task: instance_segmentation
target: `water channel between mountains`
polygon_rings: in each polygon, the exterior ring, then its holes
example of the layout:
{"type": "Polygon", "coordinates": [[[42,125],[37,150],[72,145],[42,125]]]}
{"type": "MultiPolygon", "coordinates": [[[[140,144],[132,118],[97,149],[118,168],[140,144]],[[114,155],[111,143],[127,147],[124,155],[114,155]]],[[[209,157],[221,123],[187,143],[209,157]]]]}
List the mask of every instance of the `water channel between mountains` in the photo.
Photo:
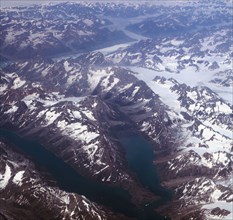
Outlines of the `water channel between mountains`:
{"type": "Polygon", "coordinates": [[[0,130],[0,137],[7,139],[8,141],[16,146],[34,161],[37,165],[47,169],[47,170],[57,182],[59,188],[66,191],[80,194],[85,196],[92,201],[109,207],[114,211],[118,212],[130,217],[140,220],[157,220],[168,219],[161,216],[153,211],[154,208],[159,206],[171,199],[172,192],[161,187],[159,177],[156,171],[156,167],[153,163],[154,156],[153,155],[153,149],[150,142],[141,136],[137,135],[124,136],[119,139],[126,152],[126,156],[129,167],[137,176],[143,186],[147,188],[155,194],[161,197],[160,201],[149,204],[143,204],[140,209],[131,202],[131,196],[126,190],[108,185],[96,182],[80,175],[70,166],[61,159],[57,157],[37,142],[20,137],[13,132],[1,129],[0,130]]]}

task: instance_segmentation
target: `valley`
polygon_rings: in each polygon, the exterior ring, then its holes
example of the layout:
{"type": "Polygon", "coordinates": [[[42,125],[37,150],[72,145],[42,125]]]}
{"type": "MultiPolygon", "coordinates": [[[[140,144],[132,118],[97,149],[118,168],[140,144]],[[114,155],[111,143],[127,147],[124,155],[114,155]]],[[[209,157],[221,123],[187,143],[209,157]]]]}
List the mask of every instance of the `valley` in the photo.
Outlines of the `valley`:
{"type": "Polygon", "coordinates": [[[0,14],[2,35],[0,39],[0,160],[0,216],[6,219],[49,219],[53,220],[90,219],[124,220],[131,219],[147,220],[162,219],[182,220],[231,219],[233,214],[232,205],[233,200],[232,91],[233,72],[232,67],[232,5],[225,1],[201,1],[159,1],[150,4],[141,2],[59,2],[55,3],[3,8],[0,14]]]}

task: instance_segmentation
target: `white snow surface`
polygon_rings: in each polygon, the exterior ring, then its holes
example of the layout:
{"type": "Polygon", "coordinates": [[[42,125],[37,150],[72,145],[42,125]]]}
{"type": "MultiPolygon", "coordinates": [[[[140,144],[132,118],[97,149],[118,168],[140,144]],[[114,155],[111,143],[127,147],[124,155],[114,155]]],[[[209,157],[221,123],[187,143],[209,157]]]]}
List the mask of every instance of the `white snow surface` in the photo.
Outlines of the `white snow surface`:
{"type": "Polygon", "coordinates": [[[206,209],[211,209],[209,210],[219,207],[220,209],[224,209],[230,212],[230,214],[226,216],[215,216],[210,214],[207,216],[209,220],[229,220],[233,219],[233,202],[216,201],[216,202],[209,204],[203,205],[203,208],[206,209]]]}
{"type": "Polygon", "coordinates": [[[5,188],[7,185],[11,177],[12,171],[11,173],[11,169],[6,163],[5,170],[5,171],[2,175],[0,172],[0,190],[5,188]]]}
{"type": "MultiPolygon", "coordinates": [[[[211,71],[203,73],[204,72],[198,71],[200,72],[195,72],[186,70],[182,71],[179,73],[173,73],[164,71],[160,72],[141,67],[132,67],[127,66],[127,67],[136,73],[139,73],[134,75],[141,80],[145,81],[146,83],[150,83],[157,76],[166,77],[167,79],[169,78],[173,78],[179,82],[180,83],[184,83],[192,87],[197,86],[207,86],[218,94],[224,99],[226,99],[225,95],[222,95],[229,92],[232,92],[231,88],[225,88],[218,87],[218,91],[215,85],[209,83],[209,82],[212,78],[213,74],[211,71]]],[[[228,100],[229,97],[227,97],[227,101],[233,102],[232,101],[232,97],[228,100]]]]}
{"type": "Polygon", "coordinates": [[[24,183],[22,183],[23,177],[23,173],[24,175],[25,171],[18,171],[20,172],[16,173],[12,181],[14,182],[12,183],[16,183],[15,184],[20,186],[24,183]]]}

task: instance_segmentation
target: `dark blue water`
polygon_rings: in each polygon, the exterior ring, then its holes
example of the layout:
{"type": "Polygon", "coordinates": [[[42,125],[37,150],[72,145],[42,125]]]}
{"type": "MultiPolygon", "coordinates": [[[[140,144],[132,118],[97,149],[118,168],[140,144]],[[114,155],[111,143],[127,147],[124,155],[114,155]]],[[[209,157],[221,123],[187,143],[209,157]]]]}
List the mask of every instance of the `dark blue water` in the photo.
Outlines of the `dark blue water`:
{"type": "MultiPolygon", "coordinates": [[[[31,157],[34,162],[41,167],[45,168],[53,177],[56,181],[59,188],[68,192],[74,192],[85,196],[90,200],[106,206],[117,212],[122,213],[129,217],[133,217],[139,220],[160,220],[165,219],[153,211],[153,208],[160,204],[152,204],[139,208],[132,204],[130,195],[126,190],[93,181],[78,174],[74,169],[52,153],[36,142],[18,136],[12,132],[0,129],[0,137],[3,137],[16,146],[26,154],[31,157]]],[[[130,168],[135,172],[142,183],[158,195],[158,194],[162,196],[162,200],[167,200],[169,197],[159,185],[159,180],[157,175],[151,165],[153,158],[152,149],[147,141],[141,137],[130,137],[121,140],[127,152],[127,157],[130,168]],[[147,162],[148,158],[151,162],[147,162]]]]}
{"type": "Polygon", "coordinates": [[[135,172],[138,178],[144,186],[157,195],[161,196],[162,200],[160,201],[169,201],[172,197],[172,193],[171,191],[164,188],[160,185],[160,180],[159,175],[157,172],[155,164],[153,163],[154,159],[153,149],[151,143],[141,136],[137,135],[132,135],[120,139],[121,142],[125,150],[129,168],[135,172]]]}

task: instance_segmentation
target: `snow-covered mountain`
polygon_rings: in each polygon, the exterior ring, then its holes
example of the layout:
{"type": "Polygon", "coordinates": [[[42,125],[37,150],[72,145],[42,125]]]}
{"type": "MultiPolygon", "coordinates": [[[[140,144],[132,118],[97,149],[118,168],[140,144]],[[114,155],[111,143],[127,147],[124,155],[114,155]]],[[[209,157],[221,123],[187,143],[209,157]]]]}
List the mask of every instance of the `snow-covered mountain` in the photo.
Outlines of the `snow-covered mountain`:
{"type": "MultiPolygon", "coordinates": [[[[169,118],[165,111],[165,106],[143,81],[138,80],[130,71],[117,67],[106,67],[98,68],[94,66],[89,67],[87,63],[94,59],[96,65],[103,62],[103,56],[98,53],[87,54],[85,63],[83,55],[80,59],[55,62],[38,59],[24,62],[20,62],[4,69],[2,77],[4,85],[1,97],[3,104],[1,107],[1,126],[6,127],[13,128],[24,135],[31,137],[36,137],[58,155],[71,164],[81,173],[103,182],[109,182],[114,184],[123,186],[128,189],[131,183],[136,184],[134,178],[125,166],[125,160],[122,154],[122,149],[111,134],[111,129],[137,126],[141,128],[144,122],[152,127],[150,138],[157,140],[159,133],[163,134],[167,133],[169,118]],[[87,64],[82,68],[78,62],[87,64]],[[160,133],[163,126],[165,131],[160,133]],[[162,119],[165,123],[160,123],[162,119]],[[63,147],[66,142],[66,148],[63,147]]],[[[139,188],[138,192],[140,195],[140,186],[134,186],[139,188]]],[[[137,193],[133,195],[137,198],[137,193]]]]}
{"type": "Polygon", "coordinates": [[[1,52],[4,57],[7,57],[21,59],[30,58],[37,55],[48,56],[56,56],[61,53],[69,53],[73,52],[78,53],[84,51],[88,51],[105,46],[126,42],[133,39],[127,37],[122,31],[111,31],[105,27],[109,22],[108,20],[99,18],[95,14],[97,9],[83,5],[77,4],[69,4],[64,3],[53,6],[48,5],[42,6],[35,6],[23,8],[10,8],[1,11],[1,52]]]}
{"type": "Polygon", "coordinates": [[[184,34],[178,34],[180,35],[165,38],[161,37],[153,39],[143,40],[126,48],[121,49],[108,55],[109,60],[119,64],[119,65],[140,67],[157,71],[160,76],[177,78],[182,82],[191,84],[196,83],[206,85],[216,91],[225,98],[228,102],[232,103],[231,93],[232,81],[232,50],[233,46],[231,40],[232,30],[230,25],[222,27],[212,28],[211,30],[203,32],[199,32],[194,35],[192,33],[184,34]]]}
{"type": "MultiPolygon", "coordinates": [[[[141,182],[140,178],[130,169],[125,150],[119,138],[124,133],[141,135],[151,143],[154,152],[153,159],[159,173],[162,186],[173,191],[173,199],[155,208],[165,218],[178,219],[232,219],[233,192],[232,99],[232,28],[230,23],[232,6],[227,2],[214,1],[210,3],[203,1],[192,1],[175,3],[169,1],[163,4],[159,1],[153,4],[119,3],[73,3],[47,4],[40,6],[6,8],[1,11],[2,31],[1,42],[0,103],[0,128],[10,130],[27,139],[34,139],[84,177],[96,183],[123,189],[129,193],[133,205],[139,207],[143,204],[143,210],[160,197],[141,182]]],[[[52,219],[121,219],[125,218],[96,201],[83,197],[81,193],[69,193],[62,189],[54,182],[52,186],[32,161],[5,140],[1,139],[0,191],[4,209],[0,214],[10,219],[17,215],[32,216],[34,206],[27,213],[28,201],[35,201],[38,193],[42,193],[41,199],[35,205],[41,207],[41,218],[46,219],[43,212],[48,212],[52,219]],[[23,209],[16,210],[14,203],[23,209]],[[10,195],[11,200],[5,200],[10,195]],[[19,196],[18,191],[24,192],[19,196]],[[74,206],[72,201],[77,201],[74,206]]]]}

